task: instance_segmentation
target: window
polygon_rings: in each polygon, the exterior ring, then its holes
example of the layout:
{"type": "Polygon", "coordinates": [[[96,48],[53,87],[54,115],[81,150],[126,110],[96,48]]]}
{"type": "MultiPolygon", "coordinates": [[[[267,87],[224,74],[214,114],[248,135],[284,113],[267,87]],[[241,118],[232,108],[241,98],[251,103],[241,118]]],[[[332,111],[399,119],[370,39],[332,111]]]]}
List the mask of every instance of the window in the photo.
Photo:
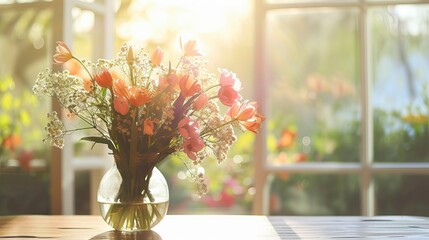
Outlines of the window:
{"type": "Polygon", "coordinates": [[[255,52],[256,66],[255,76],[258,101],[264,109],[267,117],[265,128],[256,140],[255,160],[256,168],[255,185],[257,192],[254,204],[254,213],[306,215],[360,214],[364,215],[391,214],[429,215],[428,196],[424,190],[428,187],[426,179],[429,172],[429,87],[429,1],[421,1],[417,4],[409,1],[273,1],[257,1],[256,6],[255,52]]]}
{"type": "MultiPolygon", "coordinates": [[[[51,108],[60,112],[59,105],[47,99],[39,99],[32,94],[32,87],[39,72],[52,63],[52,53],[55,49],[55,42],[61,40],[66,41],[75,52],[89,58],[108,57],[112,54],[114,37],[112,28],[114,9],[112,0],[84,1],[48,1],[34,0],[24,1],[0,0],[0,52],[7,57],[0,60],[0,178],[0,215],[21,213],[58,214],[74,214],[75,171],[92,170],[92,188],[96,190],[98,182],[101,177],[107,162],[96,156],[89,159],[78,155],[82,148],[80,144],[68,145],[62,151],[43,143],[46,115],[40,112],[48,112],[51,108]],[[16,146],[3,150],[3,142],[13,142],[16,146]],[[34,204],[36,197],[40,203],[34,204]]],[[[90,198],[93,212],[98,211],[95,196],[86,194],[90,198]]],[[[76,204],[80,208],[87,211],[88,205],[76,204]]],[[[59,70],[61,65],[50,66],[59,70]]],[[[77,198],[84,194],[77,193],[77,198]]],[[[77,180],[76,185],[81,183],[77,180]]],[[[75,212],[80,213],[78,208],[75,212]]]]}

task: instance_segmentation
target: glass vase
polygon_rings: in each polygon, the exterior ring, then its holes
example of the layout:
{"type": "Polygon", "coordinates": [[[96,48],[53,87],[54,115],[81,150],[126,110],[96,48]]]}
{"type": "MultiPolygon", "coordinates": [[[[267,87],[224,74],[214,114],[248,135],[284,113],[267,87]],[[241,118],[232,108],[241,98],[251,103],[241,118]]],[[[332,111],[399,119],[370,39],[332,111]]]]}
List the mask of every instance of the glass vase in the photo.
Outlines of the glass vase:
{"type": "MultiPolygon", "coordinates": [[[[148,191],[140,191],[135,196],[129,197],[125,200],[125,197],[121,197],[120,189],[125,187],[121,185],[131,181],[124,181],[117,167],[114,166],[106,172],[100,183],[97,194],[97,199],[102,217],[106,223],[116,230],[123,231],[147,231],[159,223],[164,217],[168,209],[169,199],[169,195],[168,186],[166,180],[160,171],[155,167],[152,172],[148,185],[148,191]],[[144,192],[150,193],[145,195],[144,192]]],[[[134,182],[144,182],[147,178],[134,180],[134,182]]]]}

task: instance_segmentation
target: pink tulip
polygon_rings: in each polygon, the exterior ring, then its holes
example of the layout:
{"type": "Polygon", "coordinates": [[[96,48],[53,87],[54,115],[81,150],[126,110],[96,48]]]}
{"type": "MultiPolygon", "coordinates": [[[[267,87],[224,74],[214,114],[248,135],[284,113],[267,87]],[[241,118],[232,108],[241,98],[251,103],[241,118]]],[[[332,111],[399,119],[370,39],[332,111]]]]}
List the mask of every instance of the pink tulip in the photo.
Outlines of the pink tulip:
{"type": "Polygon", "coordinates": [[[121,114],[122,115],[126,115],[128,112],[130,108],[128,101],[125,97],[121,96],[117,96],[116,98],[115,96],[114,103],[113,101],[115,111],[121,114]]]}
{"type": "Polygon", "coordinates": [[[225,69],[221,69],[220,83],[221,87],[227,86],[231,86],[235,89],[233,90],[240,91],[241,89],[241,81],[237,78],[236,74],[232,72],[225,69]]]}
{"type": "Polygon", "coordinates": [[[179,78],[175,72],[171,72],[170,74],[162,76],[160,76],[159,80],[159,84],[158,86],[161,91],[165,89],[170,86],[172,89],[177,90],[178,90],[178,87],[177,87],[179,80],[179,78]]]}
{"type": "Polygon", "coordinates": [[[199,126],[197,122],[193,120],[189,117],[185,117],[187,118],[183,118],[178,124],[179,131],[180,133],[185,139],[197,136],[199,136],[199,126]]]}
{"type": "Polygon", "coordinates": [[[221,87],[218,92],[218,97],[221,103],[222,103],[227,106],[231,106],[235,103],[241,99],[241,97],[235,89],[231,85],[227,85],[222,87],[221,87]]]}
{"type": "Polygon", "coordinates": [[[184,151],[190,159],[194,160],[198,159],[196,157],[196,153],[203,149],[205,145],[203,140],[199,137],[194,137],[196,138],[189,138],[185,140],[183,144],[184,150],[184,151]]]}

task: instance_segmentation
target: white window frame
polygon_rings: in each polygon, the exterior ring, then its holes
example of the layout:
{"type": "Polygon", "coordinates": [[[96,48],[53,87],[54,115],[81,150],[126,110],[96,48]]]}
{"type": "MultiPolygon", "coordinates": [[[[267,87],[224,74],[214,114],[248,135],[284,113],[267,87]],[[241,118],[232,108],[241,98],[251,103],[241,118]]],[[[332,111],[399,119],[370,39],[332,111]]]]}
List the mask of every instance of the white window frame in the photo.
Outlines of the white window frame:
{"type": "Polygon", "coordinates": [[[313,174],[358,174],[360,178],[360,192],[361,204],[360,208],[362,216],[372,216],[376,215],[375,208],[374,175],[390,173],[395,174],[414,174],[425,175],[429,174],[429,163],[406,162],[402,163],[377,163],[373,161],[373,110],[371,106],[371,95],[370,62],[368,44],[369,38],[368,26],[366,16],[369,8],[377,6],[385,6],[403,4],[429,4],[429,0],[398,0],[369,2],[364,0],[348,1],[341,2],[337,1],[323,1],[287,3],[269,3],[264,0],[255,0],[255,50],[254,62],[255,76],[255,97],[259,104],[262,113],[267,113],[267,87],[270,83],[267,72],[267,52],[265,48],[266,19],[268,11],[282,9],[297,9],[331,7],[336,9],[347,8],[359,10],[359,27],[358,32],[360,52],[359,60],[360,66],[361,110],[362,114],[361,119],[362,124],[360,161],[356,163],[303,163],[283,165],[273,165],[267,161],[266,138],[267,129],[264,123],[255,141],[254,160],[254,184],[256,191],[253,204],[253,214],[268,214],[268,200],[269,186],[268,175],[279,172],[313,174]]]}
{"type": "MultiPolygon", "coordinates": [[[[48,55],[52,56],[55,49],[55,41],[65,41],[72,50],[73,48],[73,23],[72,10],[74,7],[93,12],[95,17],[94,22],[94,30],[91,37],[94,42],[92,57],[95,59],[100,58],[112,58],[114,50],[114,0],[100,0],[92,2],[87,2],[79,0],[54,0],[50,1],[39,1],[20,3],[0,4],[0,10],[20,10],[31,9],[40,10],[49,9],[53,11],[51,41],[47,43],[49,51],[52,52],[48,55]]],[[[74,193],[75,171],[82,170],[91,170],[91,189],[90,210],[92,214],[96,214],[98,210],[95,194],[99,182],[104,172],[105,168],[105,159],[100,158],[82,159],[73,156],[73,144],[66,144],[62,150],[55,147],[51,147],[50,158],[50,184],[51,214],[65,214],[69,215],[75,213],[74,204],[74,193]]],[[[62,109],[58,102],[54,100],[52,102],[52,110],[61,113],[62,109]]],[[[58,71],[62,70],[62,66],[56,65],[51,61],[51,68],[58,71]]],[[[74,140],[67,136],[65,141],[74,140]]]]}

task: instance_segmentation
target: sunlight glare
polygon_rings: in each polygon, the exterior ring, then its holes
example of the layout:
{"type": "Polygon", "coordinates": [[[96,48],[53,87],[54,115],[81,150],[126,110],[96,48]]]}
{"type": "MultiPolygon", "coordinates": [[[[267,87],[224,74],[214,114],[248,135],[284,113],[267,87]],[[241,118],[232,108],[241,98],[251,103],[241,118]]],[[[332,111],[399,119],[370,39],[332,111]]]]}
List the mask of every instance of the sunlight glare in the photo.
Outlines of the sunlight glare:
{"type": "Polygon", "coordinates": [[[131,17],[129,21],[119,26],[118,33],[120,37],[134,41],[153,41],[158,42],[167,37],[171,37],[183,32],[188,33],[211,33],[218,32],[227,35],[228,29],[231,25],[238,24],[238,19],[246,16],[250,13],[251,0],[219,0],[215,1],[209,0],[147,0],[145,1],[134,1],[130,8],[130,15],[131,17]]]}

